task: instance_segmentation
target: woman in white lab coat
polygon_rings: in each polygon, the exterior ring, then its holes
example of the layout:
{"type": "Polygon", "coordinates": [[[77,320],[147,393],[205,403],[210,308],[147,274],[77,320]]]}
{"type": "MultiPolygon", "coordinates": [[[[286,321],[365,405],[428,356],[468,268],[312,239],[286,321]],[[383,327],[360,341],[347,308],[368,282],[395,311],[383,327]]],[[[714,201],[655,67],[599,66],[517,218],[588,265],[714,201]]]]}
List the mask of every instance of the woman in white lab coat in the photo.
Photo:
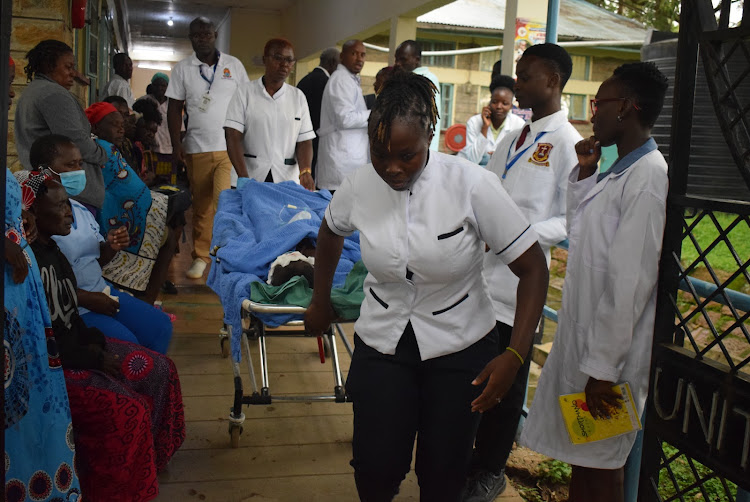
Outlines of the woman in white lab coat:
{"type": "Polygon", "coordinates": [[[567,200],[567,214],[570,245],[558,327],[552,351],[543,369],[532,407],[521,438],[525,446],[573,465],[569,501],[574,502],[623,501],[623,467],[635,439],[635,433],[581,445],[572,445],[563,421],[557,396],[585,391],[588,408],[595,418],[605,418],[612,407],[620,406],[612,385],[629,381],[638,413],[642,413],[647,393],[656,299],[656,289],[668,187],[667,165],[651,136],[651,129],[662,107],[668,81],[652,63],[630,63],[617,68],[613,76],[603,83],[591,105],[594,136],[575,145],[579,163],[570,174],[567,200]],[[596,174],[602,146],[617,144],[619,158],[606,173],[596,174]]]}

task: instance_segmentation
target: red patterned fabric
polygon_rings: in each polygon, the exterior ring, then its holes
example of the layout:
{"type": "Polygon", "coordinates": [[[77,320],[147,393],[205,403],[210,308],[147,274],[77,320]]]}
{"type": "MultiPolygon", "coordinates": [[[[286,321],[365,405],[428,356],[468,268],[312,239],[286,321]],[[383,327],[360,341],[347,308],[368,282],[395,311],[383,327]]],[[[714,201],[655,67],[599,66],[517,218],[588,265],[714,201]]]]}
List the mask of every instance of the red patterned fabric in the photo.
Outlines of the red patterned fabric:
{"type": "Polygon", "coordinates": [[[120,359],[122,373],[117,379],[97,371],[81,370],[65,370],[66,383],[70,400],[76,447],[76,468],[81,481],[82,493],[86,501],[129,502],[153,500],[158,494],[157,473],[165,468],[171,457],[184,441],[185,433],[184,415],[179,379],[174,363],[167,357],[139,346],[107,338],[106,350],[120,359]]]}

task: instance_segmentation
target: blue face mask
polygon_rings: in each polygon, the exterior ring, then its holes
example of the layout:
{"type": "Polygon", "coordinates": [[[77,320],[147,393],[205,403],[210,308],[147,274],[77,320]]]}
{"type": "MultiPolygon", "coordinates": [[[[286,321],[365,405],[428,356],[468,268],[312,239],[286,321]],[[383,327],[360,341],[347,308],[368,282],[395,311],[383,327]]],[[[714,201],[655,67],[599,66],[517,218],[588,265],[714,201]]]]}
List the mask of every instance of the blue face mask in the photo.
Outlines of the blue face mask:
{"type": "MultiPolygon", "coordinates": [[[[84,189],[86,185],[86,174],[84,170],[76,170],[78,171],[63,172],[59,174],[61,183],[68,195],[72,197],[80,194],[84,189]]],[[[55,172],[50,169],[50,171],[55,172]]]]}

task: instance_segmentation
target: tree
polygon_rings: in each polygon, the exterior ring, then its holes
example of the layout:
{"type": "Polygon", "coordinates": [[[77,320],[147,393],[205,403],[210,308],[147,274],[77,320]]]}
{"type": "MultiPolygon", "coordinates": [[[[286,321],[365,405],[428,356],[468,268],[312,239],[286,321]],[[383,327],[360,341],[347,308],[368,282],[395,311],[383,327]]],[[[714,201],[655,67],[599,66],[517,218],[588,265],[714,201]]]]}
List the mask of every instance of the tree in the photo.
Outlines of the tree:
{"type": "Polygon", "coordinates": [[[587,0],[588,2],[616,13],[643,23],[645,26],[654,28],[661,31],[678,31],[679,16],[680,8],[680,0],[587,0]]]}

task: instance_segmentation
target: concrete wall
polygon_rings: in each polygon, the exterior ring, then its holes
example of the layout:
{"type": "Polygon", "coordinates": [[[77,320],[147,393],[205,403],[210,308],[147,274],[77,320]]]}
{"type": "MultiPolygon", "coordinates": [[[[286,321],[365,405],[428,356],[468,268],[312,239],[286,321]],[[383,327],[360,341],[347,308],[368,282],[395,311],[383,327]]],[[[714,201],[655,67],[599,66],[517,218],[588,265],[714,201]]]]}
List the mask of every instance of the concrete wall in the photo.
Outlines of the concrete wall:
{"type": "MultiPolygon", "coordinates": [[[[257,79],[263,74],[264,70],[262,63],[263,48],[269,39],[277,37],[289,38],[289,34],[282,31],[282,17],[279,11],[266,11],[238,8],[231,8],[230,27],[231,27],[229,53],[242,61],[250,79],[257,79]]],[[[290,77],[290,83],[295,81],[290,77]]]]}

